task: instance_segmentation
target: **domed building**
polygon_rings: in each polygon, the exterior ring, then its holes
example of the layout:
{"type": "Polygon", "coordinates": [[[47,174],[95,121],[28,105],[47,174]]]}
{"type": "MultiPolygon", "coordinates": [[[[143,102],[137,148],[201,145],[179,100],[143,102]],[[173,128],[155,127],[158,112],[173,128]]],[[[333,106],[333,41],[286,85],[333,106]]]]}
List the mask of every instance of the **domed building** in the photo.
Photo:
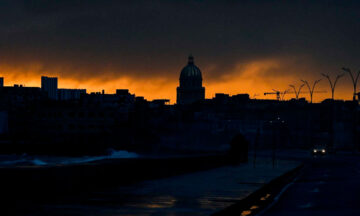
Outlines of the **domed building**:
{"type": "Polygon", "coordinates": [[[200,69],[194,64],[194,60],[193,56],[189,56],[188,61],[188,65],[183,68],[180,75],[179,82],[180,80],[180,85],[177,89],[177,104],[190,104],[205,99],[205,89],[202,85],[202,77],[200,69]]]}

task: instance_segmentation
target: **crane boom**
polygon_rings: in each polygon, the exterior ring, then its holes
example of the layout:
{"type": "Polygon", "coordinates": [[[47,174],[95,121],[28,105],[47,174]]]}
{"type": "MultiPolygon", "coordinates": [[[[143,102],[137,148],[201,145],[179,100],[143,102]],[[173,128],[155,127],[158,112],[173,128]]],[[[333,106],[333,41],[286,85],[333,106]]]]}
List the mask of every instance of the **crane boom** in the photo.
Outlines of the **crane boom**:
{"type": "MultiPolygon", "coordinates": [[[[267,95],[271,95],[275,94],[276,95],[276,99],[279,100],[281,99],[282,101],[284,98],[285,94],[295,94],[295,92],[291,92],[287,90],[283,91],[283,92],[273,89],[273,92],[264,92],[265,97],[267,95]]],[[[314,93],[325,93],[328,91],[314,91],[314,93]]],[[[303,94],[308,93],[310,92],[299,92],[299,94],[303,94]]]]}

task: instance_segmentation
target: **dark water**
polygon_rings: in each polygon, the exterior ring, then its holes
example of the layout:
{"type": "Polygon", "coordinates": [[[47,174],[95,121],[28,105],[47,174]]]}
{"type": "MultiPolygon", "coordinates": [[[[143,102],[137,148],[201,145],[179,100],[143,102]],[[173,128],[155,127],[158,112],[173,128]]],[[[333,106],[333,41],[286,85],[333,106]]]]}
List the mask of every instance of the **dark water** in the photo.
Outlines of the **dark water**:
{"type": "Polygon", "coordinates": [[[72,157],[67,157],[45,156],[34,156],[25,154],[21,155],[0,155],[0,167],[21,166],[25,165],[28,166],[34,165],[35,166],[41,166],[64,165],[68,165],[75,164],[84,163],[102,160],[107,159],[132,158],[137,158],[141,156],[138,154],[126,151],[120,150],[119,151],[113,150],[109,150],[109,155],[94,156],[72,157]]]}
{"type": "Polygon", "coordinates": [[[284,160],[278,160],[274,169],[270,158],[259,158],[255,169],[252,162],[238,166],[229,166],[167,178],[142,182],[128,186],[120,186],[109,190],[95,191],[84,196],[74,197],[52,203],[50,202],[40,204],[27,215],[102,215],[106,216],[119,215],[137,215],[141,216],[150,215],[166,215],[170,216],[179,215],[208,215],[229,206],[235,202],[242,199],[272,179],[297,166],[299,162],[284,160]]]}

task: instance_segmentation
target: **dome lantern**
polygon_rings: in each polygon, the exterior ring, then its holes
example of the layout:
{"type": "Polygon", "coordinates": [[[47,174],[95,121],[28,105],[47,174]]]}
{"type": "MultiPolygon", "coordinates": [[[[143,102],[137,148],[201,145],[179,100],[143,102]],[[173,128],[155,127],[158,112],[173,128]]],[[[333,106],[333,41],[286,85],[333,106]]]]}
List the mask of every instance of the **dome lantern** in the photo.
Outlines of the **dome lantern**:
{"type": "Polygon", "coordinates": [[[194,57],[190,54],[188,58],[188,64],[194,64],[194,57]]]}

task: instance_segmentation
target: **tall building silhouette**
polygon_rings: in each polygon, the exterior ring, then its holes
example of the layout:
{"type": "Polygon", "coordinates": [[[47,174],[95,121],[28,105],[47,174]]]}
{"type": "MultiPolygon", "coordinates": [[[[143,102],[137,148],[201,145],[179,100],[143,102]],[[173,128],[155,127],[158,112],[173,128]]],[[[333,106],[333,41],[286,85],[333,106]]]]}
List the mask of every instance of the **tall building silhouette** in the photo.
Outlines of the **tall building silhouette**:
{"type": "Polygon", "coordinates": [[[4,78],[2,77],[0,77],[0,87],[4,87],[4,78]]]}
{"type": "Polygon", "coordinates": [[[200,69],[194,64],[194,60],[193,56],[190,55],[188,59],[188,64],[182,69],[179,80],[180,84],[180,85],[177,89],[177,104],[190,104],[205,99],[205,89],[202,85],[202,75],[200,69]]]}
{"type": "Polygon", "coordinates": [[[58,86],[58,78],[56,77],[50,77],[42,76],[41,79],[41,90],[47,93],[47,95],[50,99],[57,100],[58,96],[57,94],[58,86]]]}

